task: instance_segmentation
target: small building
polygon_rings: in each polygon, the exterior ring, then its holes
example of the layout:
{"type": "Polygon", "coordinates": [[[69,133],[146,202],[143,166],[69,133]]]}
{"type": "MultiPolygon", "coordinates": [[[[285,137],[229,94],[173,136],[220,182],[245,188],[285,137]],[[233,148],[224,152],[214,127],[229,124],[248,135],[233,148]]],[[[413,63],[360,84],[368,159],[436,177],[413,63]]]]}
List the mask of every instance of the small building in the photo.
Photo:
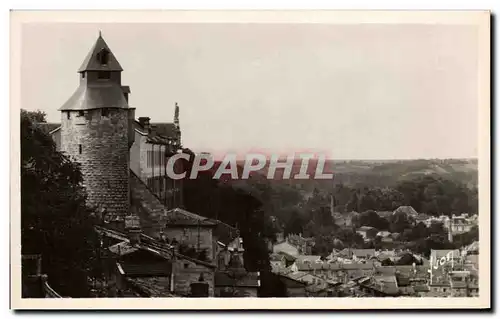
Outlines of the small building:
{"type": "Polygon", "coordinates": [[[377,230],[373,227],[367,226],[362,226],[356,230],[356,234],[357,233],[362,236],[365,241],[370,240],[368,239],[372,238],[372,234],[377,230]]]}
{"type": "Polygon", "coordinates": [[[368,260],[373,257],[375,257],[376,253],[375,249],[353,249],[352,252],[352,259],[356,261],[361,260],[368,260]]]}
{"type": "Polygon", "coordinates": [[[299,249],[295,246],[291,244],[287,241],[280,243],[273,246],[273,253],[278,253],[283,252],[289,255],[296,257],[299,255],[299,249]]]}

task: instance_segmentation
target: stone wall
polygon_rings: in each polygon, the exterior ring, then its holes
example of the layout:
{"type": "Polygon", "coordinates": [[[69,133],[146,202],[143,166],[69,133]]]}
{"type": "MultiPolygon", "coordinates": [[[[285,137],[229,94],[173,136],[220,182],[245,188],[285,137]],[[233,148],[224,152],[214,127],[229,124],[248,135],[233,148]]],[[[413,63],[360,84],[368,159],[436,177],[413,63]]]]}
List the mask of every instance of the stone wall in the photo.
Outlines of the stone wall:
{"type": "Polygon", "coordinates": [[[158,237],[159,233],[164,227],[162,220],[166,212],[165,208],[158,198],[154,196],[144,183],[144,182],[131,171],[130,176],[131,211],[140,217],[141,227],[144,233],[153,237],[158,237]]]}
{"type": "Polygon", "coordinates": [[[127,214],[129,210],[129,158],[128,135],[128,109],[109,109],[109,116],[101,116],[101,109],[85,110],[83,116],[78,116],[79,111],[71,111],[68,120],[67,111],[62,112],[61,143],[61,150],[80,164],[85,186],[88,193],[88,205],[104,207],[108,213],[123,215],[127,214]]]}

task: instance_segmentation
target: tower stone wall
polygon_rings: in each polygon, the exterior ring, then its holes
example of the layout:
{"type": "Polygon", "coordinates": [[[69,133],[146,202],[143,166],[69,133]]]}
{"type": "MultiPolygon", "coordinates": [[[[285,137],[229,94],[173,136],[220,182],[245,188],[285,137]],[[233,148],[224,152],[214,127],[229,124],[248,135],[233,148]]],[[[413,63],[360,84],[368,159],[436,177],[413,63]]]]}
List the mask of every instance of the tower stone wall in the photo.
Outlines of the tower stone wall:
{"type": "Polygon", "coordinates": [[[108,213],[124,216],[129,210],[129,140],[128,131],[130,109],[109,109],[107,116],[102,116],[102,109],[84,110],[84,115],[80,117],[78,111],[62,111],[61,144],[61,150],[81,165],[81,170],[88,195],[87,205],[105,208],[108,213]],[[70,115],[68,120],[68,112],[70,115]]]}

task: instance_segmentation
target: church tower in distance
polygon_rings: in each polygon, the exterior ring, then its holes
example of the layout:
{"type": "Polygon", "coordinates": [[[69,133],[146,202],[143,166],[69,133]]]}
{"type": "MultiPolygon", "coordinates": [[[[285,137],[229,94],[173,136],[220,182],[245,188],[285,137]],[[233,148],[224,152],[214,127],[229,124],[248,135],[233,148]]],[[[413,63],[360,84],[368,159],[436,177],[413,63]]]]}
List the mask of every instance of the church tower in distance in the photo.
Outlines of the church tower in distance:
{"type": "Polygon", "coordinates": [[[99,32],[98,38],[78,71],[80,81],[79,86],[74,93],[60,109],[61,113],[61,150],[81,165],[84,185],[88,193],[87,205],[101,210],[110,217],[123,217],[128,214],[130,205],[129,174],[129,149],[134,139],[133,123],[135,114],[135,109],[129,107],[128,102],[129,86],[121,86],[121,73],[123,69],[99,32]]]}

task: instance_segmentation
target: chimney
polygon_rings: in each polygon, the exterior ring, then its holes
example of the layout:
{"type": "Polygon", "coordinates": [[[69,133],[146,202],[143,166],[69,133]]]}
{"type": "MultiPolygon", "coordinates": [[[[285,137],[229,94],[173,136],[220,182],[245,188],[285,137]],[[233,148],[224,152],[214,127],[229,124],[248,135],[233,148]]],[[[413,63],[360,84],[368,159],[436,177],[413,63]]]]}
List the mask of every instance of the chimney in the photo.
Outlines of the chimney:
{"type": "Polygon", "coordinates": [[[143,125],[144,129],[149,130],[150,128],[150,118],[148,117],[139,117],[138,120],[142,127],[143,125]]]}
{"type": "Polygon", "coordinates": [[[140,226],[140,222],[139,217],[134,215],[130,215],[125,217],[125,229],[128,234],[130,242],[132,245],[139,244],[140,242],[140,236],[142,232],[142,230],[140,226]]]}

